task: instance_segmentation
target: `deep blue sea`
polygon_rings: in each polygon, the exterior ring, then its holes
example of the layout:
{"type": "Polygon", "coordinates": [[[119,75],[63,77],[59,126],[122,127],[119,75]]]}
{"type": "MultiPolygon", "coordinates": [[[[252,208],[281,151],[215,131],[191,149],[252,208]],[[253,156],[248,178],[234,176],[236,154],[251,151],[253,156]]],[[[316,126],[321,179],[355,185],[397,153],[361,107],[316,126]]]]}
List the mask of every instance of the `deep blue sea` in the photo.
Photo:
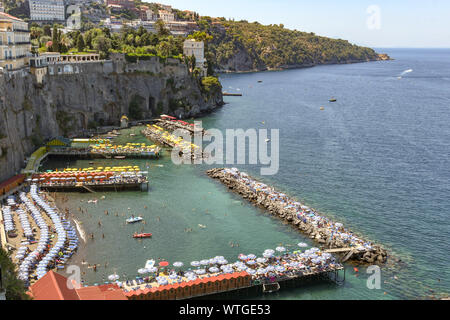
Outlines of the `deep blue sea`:
{"type": "MultiPolygon", "coordinates": [[[[389,55],[396,60],[344,65],[330,65],[304,69],[270,72],[221,75],[224,91],[242,93],[243,97],[225,97],[226,106],[203,119],[203,127],[220,129],[251,128],[280,129],[280,167],[277,175],[260,177],[258,166],[237,166],[280,189],[387,248],[399,263],[390,263],[381,270],[382,280],[381,289],[368,289],[366,285],[367,273],[363,266],[357,275],[351,265],[347,265],[345,286],[325,283],[281,291],[273,295],[254,298],[283,299],[410,299],[439,297],[450,291],[450,106],[450,49],[376,49],[389,55]],[[329,103],[331,97],[337,98],[337,102],[329,103]]],[[[74,213],[87,233],[96,233],[96,240],[86,243],[74,261],[84,259],[92,263],[108,263],[107,267],[96,272],[85,269],[86,283],[102,282],[109,273],[117,272],[125,277],[134,277],[148,258],[161,258],[186,262],[223,254],[233,262],[239,253],[261,254],[264,249],[273,248],[281,243],[287,246],[309,240],[289,226],[247,203],[204,174],[206,166],[174,166],[167,152],[161,160],[150,162],[144,160],[128,161],[144,168],[149,165],[151,184],[150,192],[105,193],[106,198],[95,205],[85,203],[95,195],[69,195],[68,205],[75,213],[78,207],[87,208],[88,214],[74,213]],[[145,231],[153,232],[154,238],[146,242],[138,242],[130,238],[131,233],[143,227],[126,226],[123,221],[130,211],[146,218],[145,231]],[[106,209],[119,212],[119,217],[103,215],[106,209]],[[99,218],[104,225],[101,229],[97,224],[99,218]],[[199,228],[198,224],[207,225],[206,229],[199,228]],[[186,228],[192,228],[194,232],[184,232],[186,228]]],[[[95,165],[111,163],[106,160],[97,160],[95,165]]],[[[80,167],[88,163],[79,160],[76,165],[80,167]]],[[[136,141],[146,141],[145,137],[135,137],[136,141]]],[[[122,141],[130,140],[123,135],[122,141]]]]}

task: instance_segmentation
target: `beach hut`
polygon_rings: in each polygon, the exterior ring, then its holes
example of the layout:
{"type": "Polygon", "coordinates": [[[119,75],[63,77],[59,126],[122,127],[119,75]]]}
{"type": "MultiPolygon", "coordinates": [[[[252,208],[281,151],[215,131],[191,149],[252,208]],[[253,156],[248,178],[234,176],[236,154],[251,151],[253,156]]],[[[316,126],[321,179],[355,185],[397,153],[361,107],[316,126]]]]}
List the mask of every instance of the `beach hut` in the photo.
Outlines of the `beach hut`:
{"type": "Polygon", "coordinates": [[[128,126],[128,122],[129,120],[127,116],[125,115],[124,114],[121,118],[120,123],[120,127],[123,128],[127,128],[128,126]]]}

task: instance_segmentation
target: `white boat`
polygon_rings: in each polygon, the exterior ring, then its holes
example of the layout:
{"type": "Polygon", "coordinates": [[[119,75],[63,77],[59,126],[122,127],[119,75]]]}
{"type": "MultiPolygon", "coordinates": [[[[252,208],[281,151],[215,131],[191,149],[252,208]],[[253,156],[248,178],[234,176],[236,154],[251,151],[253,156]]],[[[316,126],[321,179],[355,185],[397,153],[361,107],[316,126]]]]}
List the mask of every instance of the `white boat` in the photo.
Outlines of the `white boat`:
{"type": "Polygon", "coordinates": [[[143,218],[141,217],[134,217],[127,219],[126,222],[129,223],[134,223],[143,221],[143,218]]]}
{"type": "Polygon", "coordinates": [[[147,260],[145,267],[145,269],[149,269],[153,268],[155,264],[155,260],[150,259],[152,260],[147,260]]]}

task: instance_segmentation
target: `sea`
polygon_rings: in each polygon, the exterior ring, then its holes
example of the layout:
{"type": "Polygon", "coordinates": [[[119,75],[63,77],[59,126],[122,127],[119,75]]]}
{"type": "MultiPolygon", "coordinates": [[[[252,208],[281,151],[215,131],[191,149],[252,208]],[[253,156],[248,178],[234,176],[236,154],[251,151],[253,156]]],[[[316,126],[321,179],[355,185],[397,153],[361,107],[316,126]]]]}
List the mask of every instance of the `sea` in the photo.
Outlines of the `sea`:
{"type": "MultiPolygon", "coordinates": [[[[450,49],[376,49],[389,54],[395,60],[353,64],[320,66],[293,70],[235,74],[224,74],[219,76],[225,92],[242,93],[242,97],[225,97],[225,105],[213,113],[200,119],[204,128],[227,129],[279,129],[279,171],[273,176],[260,176],[261,165],[232,165],[271,185],[387,249],[390,261],[380,269],[380,287],[373,286],[373,269],[345,263],[345,281],[343,285],[330,282],[309,283],[297,288],[285,289],[276,293],[244,298],[305,300],[314,299],[434,299],[448,295],[450,290],[450,108],[450,49]]],[[[160,160],[94,160],[93,166],[87,161],[46,161],[42,169],[121,165],[137,165],[147,172],[151,183],[148,191],[69,194],[58,195],[63,208],[68,208],[87,237],[70,263],[80,266],[85,285],[106,283],[108,275],[116,273],[124,280],[135,278],[148,259],[183,262],[188,270],[191,261],[205,259],[220,255],[234,262],[240,253],[261,255],[264,250],[282,245],[289,250],[298,250],[297,243],[304,242],[314,245],[309,239],[289,225],[250,204],[204,173],[207,169],[225,165],[175,165],[171,160],[170,152],[164,149],[160,160]],[[147,224],[127,225],[124,220],[133,214],[143,216],[147,224]],[[131,234],[142,231],[153,233],[152,239],[134,240],[131,234]],[[87,264],[99,264],[96,273],[87,264]]],[[[123,130],[116,143],[136,142],[150,143],[140,132],[140,127],[123,130]]]]}

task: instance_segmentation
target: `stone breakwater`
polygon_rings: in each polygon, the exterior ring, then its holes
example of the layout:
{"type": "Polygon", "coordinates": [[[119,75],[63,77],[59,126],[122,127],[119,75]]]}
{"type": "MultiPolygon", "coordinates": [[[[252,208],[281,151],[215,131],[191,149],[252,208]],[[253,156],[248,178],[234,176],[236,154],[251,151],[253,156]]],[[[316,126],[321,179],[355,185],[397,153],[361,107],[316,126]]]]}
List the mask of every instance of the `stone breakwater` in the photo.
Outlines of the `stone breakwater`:
{"type": "Polygon", "coordinates": [[[230,189],[252,203],[271,212],[272,214],[289,223],[318,243],[324,248],[333,249],[332,252],[343,254],[343,262],[350,260],[358,262],[372,264],[376,263],[381,264],[386,262],[388,256],[386,250],[380,246],[363,239],[344,227],[341,223],[336,223],[325,217],[319,215],[310,208],[289,198],[285,195],[239,171],[235,168],[231,169],[216,168],[207,171],[207,175],[220,181],[230,189]]]}

